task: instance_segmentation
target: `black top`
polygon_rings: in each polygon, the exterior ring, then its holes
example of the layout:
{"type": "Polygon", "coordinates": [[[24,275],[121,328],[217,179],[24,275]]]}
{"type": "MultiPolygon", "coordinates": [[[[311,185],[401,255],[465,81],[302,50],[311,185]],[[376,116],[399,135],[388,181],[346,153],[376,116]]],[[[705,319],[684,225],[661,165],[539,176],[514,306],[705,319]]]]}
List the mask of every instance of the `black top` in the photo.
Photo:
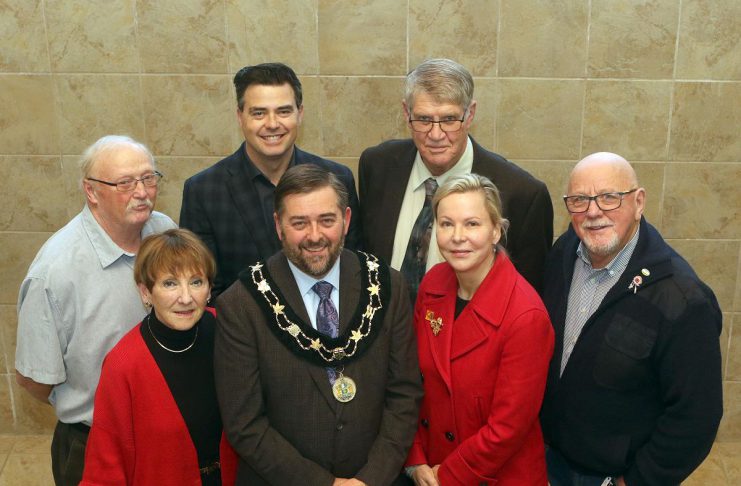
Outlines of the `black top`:
{"type": "Polygon", "coordinates": [[[456,301],[454,318],[457,319],[466,306],[469,302],[469,300],[466,300],[456,295],[456,301]]]}
{"type": "MultiPolygon", "coordinates": [[[[169,328],[160,322],[153,311],[145,319],[140,329],[145,342],[159,368],[182,415],[197,452],[199,467],[203,468],[219,460],[219,449],[222,431],[222,424],[216,398],[213,369],[214,330],[215,319],[209,312],[205,312],[199,322],[192,328],[186,331],[180,331],[169,328]],[[173,351],[188,349],[179,353],[166,350],[163,346],[173,351]]],[[[220,470],[210,474],[202,475],[203,485],[220,485],[220,470]]]]}

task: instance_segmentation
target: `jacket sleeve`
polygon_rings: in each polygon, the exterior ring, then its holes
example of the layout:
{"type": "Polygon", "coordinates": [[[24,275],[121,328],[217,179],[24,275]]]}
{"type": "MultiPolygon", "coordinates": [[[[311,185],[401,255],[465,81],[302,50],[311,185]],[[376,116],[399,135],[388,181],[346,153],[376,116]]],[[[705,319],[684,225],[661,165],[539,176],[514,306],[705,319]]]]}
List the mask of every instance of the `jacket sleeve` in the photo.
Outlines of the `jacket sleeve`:
{"type": "Polygon", "coordinates": [[[549,362],[553,352],[554,336],[551,324],[544,310],[528,310],[514,320],[508,328],[496,377],[496,397],[492,402],[487,422],[477,433],[464,441],[443,461],[438,472],[441,484],[448,486],[477,484],[494,480],[497,472],[522,446],[533,427],[538,427],[538,416],[544,392],[549,362]]]}
{"type": "Polygon", "coordinates": [[[649,439],[636,453],[635,461],[623,475],[628,486],[646,486],[658,484],[679,484],[700,464],[710,451],[721,419],[723,406],[719,338],[722,317],[714,295],[706,288],[707,297],[689,304],[681,316],[674,321],[670,336],[660,343],[657,355],[660,390],[664,408],[649,439]]]}
{"type": "Polygon", "coordinates": [[[546,257],[552,245],[553,237],[553,208],[548,190],[544,184],[540,184],[532,197],[520,223],[520,228],[517,228],[518,240],[513,242],[512,247],[516,249],[513,261],[518,271],[533,287],[540,295],[543,285],[543,276],[546,257]]]}
{"type": "Polygon", "coordinates": [[[135,457],[134,438],[133,434],[132,395],[129,383],[118,361],[110,356],[104,361],[100,380],[95,396],[93,425],[90,432],[85,453],[85,466],[81,486],[115,486],[131,485],[133,480],[135,457]]]}
{"type": "Polygon", "coordinates": [[[406,286],[400,273],[392,270],[393,303],[387,311],[387,321],[392,327],[390,341],[390,353],[385,405],[379,432],[368,454],[368,460],[364,467],[356,474],[356,478],[369,485],[391,484],[400,473],[414,436],[418,418],[419,406],[423,393],[416,350],[416,342],[411,316],[411,308],[406,286]]]}
{"type": "Polygon", "coordinates": [[[262,477],[269,479],[272,484],[303,484],[309,486],[330,486],[335,478],[331,473],[314,462],[302,456],[300,452],[270,425],[263,400],[256,335],[251,323],[246,322],[245,316],[248,311],[243,301],[250,298],[245,291],[235,286],[217,300],[217,323],[215,335],[214,368],[217,395],[225,431],[227,438],[240,458],[262,477]],[[243,291],[234,298],[232,292],[243,291]],[[224,297],[229,297],[228,303],[224,297]]]}

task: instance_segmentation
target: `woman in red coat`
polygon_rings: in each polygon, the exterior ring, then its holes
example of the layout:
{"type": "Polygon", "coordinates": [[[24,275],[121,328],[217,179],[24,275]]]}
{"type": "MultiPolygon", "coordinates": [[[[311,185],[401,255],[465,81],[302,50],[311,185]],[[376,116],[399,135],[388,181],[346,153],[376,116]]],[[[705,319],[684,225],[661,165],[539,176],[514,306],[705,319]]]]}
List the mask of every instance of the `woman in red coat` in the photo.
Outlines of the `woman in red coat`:
{"type": "Polygon", "coordinates": [[[152,308],[152,312],[106,355],[95,399],[93,423],[87,445],[82,486],[126,485],[217,486],[234,484],[236,456],[224,438],[215,392],[213,373],[214,310],[206,307],[215,272],[214,260],[207,248],[196,236],[187,230],[175,229],[146,238],[142,243],[134,267],[134,275],[145,306],[152,308]]]}
{"type": "Polygon", "coordinates": [[[407,460],[407,472],[418,486],[491,485],[547,485],[543,440],[538,419],[549,362],[553,351],[554,335],[547,313],[537,293],[518,273],[498,242],[509,224],[501,215],[501,205],[497,188],[486,178],[472,173],[450,179],[438,189],[432,204],[437,223],[436,238],[445,261],[429,270],[420,285],[414,316],[425,395],[422,403],[417,434],[407,460]]]}

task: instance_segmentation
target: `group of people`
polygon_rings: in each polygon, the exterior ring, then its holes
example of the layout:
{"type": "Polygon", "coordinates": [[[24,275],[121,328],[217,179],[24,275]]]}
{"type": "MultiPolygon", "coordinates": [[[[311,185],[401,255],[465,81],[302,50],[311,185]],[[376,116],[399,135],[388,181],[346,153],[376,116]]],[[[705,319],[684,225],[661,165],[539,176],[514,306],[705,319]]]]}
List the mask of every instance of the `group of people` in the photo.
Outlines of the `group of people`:
{"type": "Polygon", "coordinates": [[[679,485],[708,455],[722,414],[719,337],[722,316],[714,294],[643,216],[647,196],[628,161],[605,151],[587,156],[573,168],[563,200],[572,225],[553,245],[553,210],[547,187],[520,167],[476,143],[469,133],[477,109],[472,76],[463,66],[446,58],[424,61],[407,76],[402,106],[412,139],[387,141],[362,152],[357,186],[349,168],[301,150],[294,145],[303,114],[301,82],[291,68],[277,62],[245,67],[234,76],[238,119],[245,141],[235,153],[185,181],[179,230],[170,218],[153,210],[161,175],[148,148],[125,136],[106,136],[94,143],[81,158],[82,186],[87,201],[81,213],[44,243],[23,281],[18,302],[17,381],[37,399],[53,405],[58,418],[52,444],[52,467],[56,485],[202,485],[430,486],[475,485],[606,486],[679,485]]]}

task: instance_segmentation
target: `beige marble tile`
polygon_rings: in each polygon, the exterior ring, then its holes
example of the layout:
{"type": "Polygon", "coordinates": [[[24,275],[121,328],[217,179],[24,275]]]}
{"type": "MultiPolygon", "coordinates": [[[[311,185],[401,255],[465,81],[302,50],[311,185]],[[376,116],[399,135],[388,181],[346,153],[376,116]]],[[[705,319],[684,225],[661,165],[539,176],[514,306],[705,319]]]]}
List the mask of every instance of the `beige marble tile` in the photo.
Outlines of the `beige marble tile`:
{"type": "Polygon", "coordinates": [[[588,0],[559,1],[541,0],[501,1],[499,45],[499,76],[567,77],[580,77],[585,74],[588,13],[588,0]]]}
{"type": "Polygon", "coordinates": [[[164,213],[171,217],[174,221],[178,222],[182,200],[182,196],[184,181],[189,177],[209,167],[220,160],[222,157],[199,157],[195,158],[189,157],[159,157],[157,162],[159,170],[166,175],[159,187],[156,205],[156,210],[164,213]]]}
{"type": "Polygon", "coordinates": [[[734,310],[741,311],[741,255],[739,255],[739,266],[737,274],[736,291],[734,301],[734,310]]]}
{"type": "Polygon", "coordinates": [[[53,82],[50,75],[0,75],[0,140],[0,151],[5,154],[53,154],[59,152],[59,134],[56,116],[57,112],[54,97],[53,82]]]}
{"type": "Polygon", "coordinates": [[[50,68],[44,25],[42,0],[4,0],[2,7],[3,14],[0,18],[0,43],[3,47],[0,51],[0,72],[48,72],[50,68]]]}
{"type": "Polygon", "coordinates": [[[731,311],[735,288],[736,270],[738,263],[739,246],[741,242],[725,240],[668,240],[669,244],[688,261],[698,275],[714,292],[722,311],[731,311]]]}
{"type": "Polygon", "coordinates": [[[125,0],[117,2],[102,2],[94,0],[80,0],[72,2],[64,0],[45,0],[44,6],[52,69],[56,72],[139,72],[139,57],[137,52],[136,25],[134,0],[125,0]]]}
{"type": "Polygon", "coordinates": [[[51,447],[52,435],[45,434],[43,435],[19,435],[15,441],[13,447],[12,454],[40,454],[49,453],[51,447]]]}
{"type": "MultiPolygon", "coordinates": [[[[724,388],[723,392],[724,406],[723,417],[721,422],[716,440],[720,442],[741,441],[741,382],[728,381],[724,381],[724,388]]],[[[739,478],[741,469],[737,469],[734,477],[739,478]]],[[[730,484],[740,484],[737,482],[730,484]]]]}
{"type": "Polygon", "coordinates": [[[0,254],[0,266],[3,270],[3,277],[0,281],[0,304],[15,304],[17,300],[19,287],[27,272],[29,266],[42,244],[50,237],[52,233],[30,233],[0,232],[0,246],[3,250],[0,254]]]}
{"type": "Polygon", "coordinates": [[[623,0],[619,2],[608,0],[591,0],[591,18],[587,69],[589,76],[617,78],[672,78],[679,10],[679,2],[669,2],[661,0],[623,0]]]}
{"type": "Polygon", "coordinates": [[[499,0],[461,0],[453,2],[444,0],[409,0],[409,70],[426,59],[442,57],[451,58],[468,68],[474,76],[496,76],[497,30],[497,21],[499,10],[499,0]]]}
{"type": "Polygon", "coordinates": [[[682,9],[676,73],[677,77],[688,79],[728,79],[741,80],[741,63],[739,63],[739,53],[741,49],[741,3],[736,0],[697,0],[689,2],[681,2],[682,9]]]}
{"type": "Polygon", "coordinates": [[[60,184],[61,166],[59,157],[37,156],[0,156],[0,193],[0,198],[6,210],[0,213],[0,231],[57,231],[66,221],[64,184],[60,184]]]}
{"type": "Polygon", "coordinates": [[[156,2],[145,0],[136,0],[139,51],[143,71],[151,73],[193,73],[216,74],[227,73],[227,53],[225,10],[224,0],[203,0],[184,2],[156,2]]]}
{"type": "Polygon", "coordinates": [[[619,153],[629,160],[663,160],[666,156],[671,98],[671,82],[635,81],[588,81],[586,85],[586,96],[583,125],[582,156],[599,151],[607,151],[619,153]]]}
{"type": "Polygon", "coordinates": [[[138,140],[142,140],[144,135],[144,123],[141,88],[138,76],[128,75],[61,75],[56,77],[58,96],[60,108],[62,151],[67,154],[78,154],[100,137],[111,134],[121,134],[128,135],[138,140]]]}
{"type": "Polygon", "coordinates": [[[12,403],[10,388],[11,374],[0,374],[0,434],[12,434],[16,432],[14,428],[14,421],[12,403]]]}
{"type": "Polygon", "coordinates": [[[738,164],[716,164],[712,163],[696,164],[671,164],[667,164],[663,213],[663,228],[665,237],[674,238],[741,238],[741,193],[738,189],[741,184],[741,174],[738,164]]]}
{"type": "MultiPolygon", "coordinates": [[[[301,76],[303,96],[303,103],[304,107],[302,123],[300,127],[296,143],[301,149],[316,154],[320,154],[324,153],[324,142],[322,134],[322,102],[321,83],[319,77],[315,76],[301,76]]],[[[328,113],[333,113],[333,107],[330,105],[328,113]]]]}
{"type": "Polygon", "coordinates": [[[65,189],[65,208],[68,221],[74,217],[81,211],[85,204],[85,197],[82,191],[80,184],[81,173],[79,167],[80,155],[62,156],[62,177],[65,189]]]}
{"type": "Polygon", "coordinates": [[[321,77],[321,98],[324,145],[324,153],[329,158],[357,156],[367,147],[372,146],[393,138],[404,138],[408,137],[401,104],[403,78],[376,77],[372,78],[352,77],[321,77]]]}
{"type": "Polygon", "coordinates": [[[550,160],[514,160],[515,163],[532,174],[533,176],[542,181],[547,185],[553,206],[554,218],[554,237],[558,237],[567,230],[570,223],[570,218],[563,202],[562,197],[565,193],[570,173],[576,161],[550,160]]]}
{"type": "Polygon", "coordinates": [[[583,100],[585,87],[584,82],[577,80],[515,80],[501,79],[498,84],[499,92],[496,126],[497,141],[496,146],[498,152],[515,159],[575,159],[579,156],[583,100]]]}
{"type": "Polygon", "coordinates": [[[0,305],[0,352],[2,352],[2,356],[0,356],[0,373],[5,373],[14,374],[15,370],[15,355],[16,341],[17,319],[16,305],[0,305]]]}
{"type": "Polygon", "coordinates": [[[54,484],[51,468],[51,456],[49,451],[42,454],[10,454],[0,477],[0,486],[48,486],[54,484]]]}
{"type": "Polygon", "coordinates": [[[713,450],[720,458],[725,470],[728,485],[736,485],[741,483],[741,441],[737,440],[736,442],[716,442],[713,450]]]}
{"type": "Polygon", "coordinates": [[[226,0],[230,71],[236,73],[242,66],[279,61],[291,66],[298,74],[319,74],[317,17],[317,0],[283,0],[270,3],[270,8],[266,8],[265,2],[261,0],[226,0]]]}
{"type": "Polygon", "coordinates": [[[727,349],[726,363],[726,370],[724,375],[724,379],[732,381],[741,381],[741,313],[728,314],[728,319],[724,321],[724,332],[728,333],[729,337],[729,345],[727,349]]]}
{"type": "Polygon", "coordinates": [[[23,434],[49,434],[53,432],[57,420],[54,410],[51,405],[42,403],[34,398],[26,391],[16,384],[13,378],[11,385],[16,414],[15,432],[23,434]]]}
{"type": "Polygon", "coordinates": [[[681,483],[682,486],[710,486],[708,485],[721,486],[727,484],[724,470],[722,460],[711,453],[703,462],[686,480],[681,483]]]}
{"type": "Polygon", "coordinates": [[[636,172],[640,186],[646,188],[646,204],[643,213],[649,223],[659,228],[662,216],[662,207],[665,163],[640,162],[631,162],[636,172]]]}
{"type": "Polygon", "coordinates": [[[497,89],[497,80],[493,79],[483,79],[479,78],[474,80],[475,85],[474,94],[474,98],[477,103],[475,118],[470,130],[470,135],[481,145],[488,150],[497,151],[495,146],[496,138],[497,89]]]}
{"type": "Polygon", "coordinates": [[[165,155],[223,155],[232,153],[241,140],[235,113],[236,107],[230,78],[226,76],[148,76],[143,78],[143,88],[146,134],[146,143],[156,156],[165,155]]]}
{"type": "MultiPolygon", "coordinates": [[[[14,443],[16,442],[17,438],[15,435],[0,435],[0,454],[8,454],[12,449],[14,443]]],[[[6,458],[2,457],[1,460],[3,460],[6,458]]]]}
{"type": "Polygon", "coordinates": [[[378,75],[406,75],[406,65],[407,11],[397,0],[377,0],[370,2],[363,0],[319,0],[319,61],[321,74],[378,75]]]}
{"type": "Polygon", "coordinates": [[[675,86],[669,153],[670,160],[687,161],[741,161],[741,112],[738,108],[738,103],[741,98],[741,83],[699,83],[693,82],[681,83],[677,82],[675,86]]]}

